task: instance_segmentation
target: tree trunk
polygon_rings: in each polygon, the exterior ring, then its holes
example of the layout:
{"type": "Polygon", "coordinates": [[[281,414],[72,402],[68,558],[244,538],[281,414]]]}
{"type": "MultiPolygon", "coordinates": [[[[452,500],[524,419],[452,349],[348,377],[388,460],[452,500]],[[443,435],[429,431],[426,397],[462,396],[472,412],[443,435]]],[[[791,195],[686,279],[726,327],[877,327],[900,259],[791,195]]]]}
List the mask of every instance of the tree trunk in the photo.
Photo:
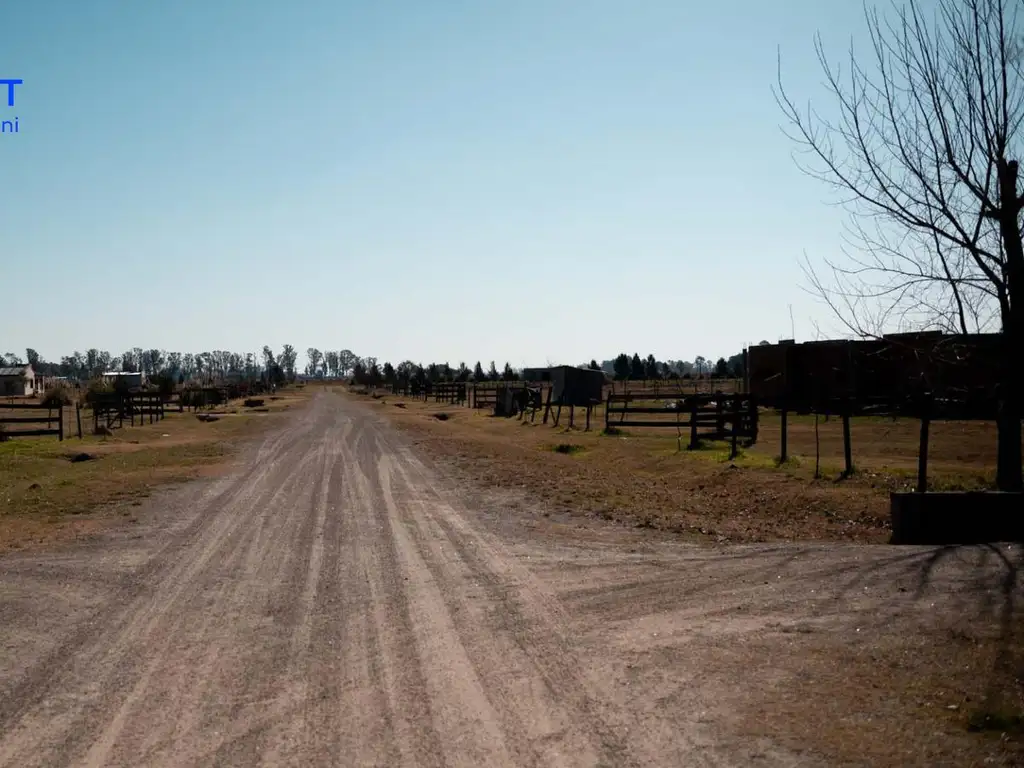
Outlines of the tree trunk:
{"type": "Polygon", "coordinates": [[[1018,164],[1001,160],[999,164],[1000,198],[1000,228],[1006,257],[1005,278],[1006,299],[1002,303],[1002,323],[1003,349],[999,387],[997,486],[1002,491],[1024,491],[1024,480],[1022,476],[1021,415],[1022,378],[1021,371],[1024,348],[1024,331],[1021,320],[1024,315],[1024,251],[1018,217],[1022,206],[1017,192],[1018,164]]]}

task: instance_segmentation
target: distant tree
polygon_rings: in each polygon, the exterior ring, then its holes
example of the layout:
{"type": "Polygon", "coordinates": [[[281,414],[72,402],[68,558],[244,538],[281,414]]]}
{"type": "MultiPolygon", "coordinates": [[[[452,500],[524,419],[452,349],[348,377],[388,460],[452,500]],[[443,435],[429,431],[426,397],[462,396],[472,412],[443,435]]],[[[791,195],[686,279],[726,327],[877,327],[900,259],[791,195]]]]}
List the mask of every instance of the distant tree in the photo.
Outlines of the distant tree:
{"type": "Polygon", "coordinates": [[[102,372],[100,366],[100,351],[94,348],[90,348],[85,354],[85,358],[86,378],[91,378],[98,375],[102,372]]]}
{"type": "Polygon", "coordinates": [[[268,381],[276,387],[281,386],[287,381],[287,378],[283,368],[278,362],[274,362],[267,370],[268,381]]]}
{"type": "Polygon", "coordinates": [[[699,378],[703,375],[706,369],[707,365],[707,360],[702,356],[697,356],[694,361],[694,366],[696,370],[697,376],[699,378]]]}
{"type": "Polygon", "coordinates": [[[439,366],[439,376],[442,381],[449,381],[453,380],[454,376],[453,370],[447,361],[439,366]]]}
{"type": "Polygon", "coordinates": [[[382,381],[382,374],[379,366],[374,357],[372,363],[368,369],[368,383],[373,386],[379,386],[382,381]]]}
{"type": "Polygon", "coordinates": [[[729,366],[727,361],[724,357],[720,357],[717,361],[714,368],[713,376],[717,378],[727,378],[729,375],[729,366]]]}
{"type": "Polygon", "coordinates": [[[389,385],[395,382],[396,377],[396,373],[395,369],[390,362],[385,362],[383,369],[384,382],[389,385]]]}
{"type": "Polygon", "coordinates": [[[592,370],[602,370],[600,365],[597,363],[596,359],[592,359],[590,362],[589,367],[592,370]]]}
{"type": "Polygon", "coordinates": [[[492,381],[498,381],[500,377],[494,361],[491,361],[490,366],[488,372],[488,379],[492,381]]]}
{"type": "Polygon", "coordinates": [[[503,369],[502,376],[502,380],[507,381],[514,381],[518,378],[515,372],[511,366],[509,362],[506,362],[503,369]]]}
{"type": "Polygon", "coordinates": [[[435,363],[430,363],[427,367],[427,381],[433,383],[439,381],[439,366],[435,363]]]}
{"type": "Polygon", "coordinates": [[[485,380],[485,375],[480,361],[477,361],[474,367],[472,376],[474,381],[479,382],[485,380]]]}
{"type": "Polygon", "coordinates": [[[353,364],[352,373],[352,380],[358,385],[364,385],[368,383],[367,378],[367,370],[362,360],[358,360],[353,364]]]}
{"type": "Polygon", "coordinates": [[[340,374],[344,376],[348,375],[352,370],[359,357],[349,349],[344,349],[339,352],[339,364],[340,374]]]}
{"type": "Polygon", "coordinates": [[[630,362],[630,378],[634,380],[643,380],[645,377],[645,373],[646,369],[643,361],[636,352],[630,362]]]}
{"type": "Polygon", "coordinates": [[[616,380],[623,381],[631,378],[631,368],[629,356],[625,353],[621,353],[614,359],[614,376],[616,380]]]}
{"type": "Polygon", "coordinates": [[[41,356],[33,348],[26,348],[26,358],[27,364],[33,367],[37,371],[42,360],[41,356]]]}
{"type": "Polygon", "coordinates": [[[124,372],[137,372],[139,369],[139,362],[136,358],[133,350],[127,350],[120,356],[120,370],[124,372]]]}
{"type": "Polygon", "coordinates": [[[320,364],[322,359],[322,352],[316,348],[311,347],[307,349],[307,355],[308,361],[307,372],[309,375],[316,376],[320,368],[320,364]]]}
{"type": "MultiPolygon", "coordinates": [[[[288,381],[294,380],[296,371],[295,367],[296,365],[298,354],[294,347],[289,344],[284,344],[282,350],[280,357],[280,365],[288,381]]],[[[266,353],[268,348],[264,348],[266,353]]]]}
{"type": "Polygon", "coordinates": [[[407,360],[400,363],[395,370],[396,379],[401,382],[407,382],[413,379],[416,366],[412,361],[407,360]]]}
{"type": "Polygon", "coordinates": [[[337,351],[326,351],[324,354],[324,358],[329,376],[336,377],[339,375],[339,356],[337,351]]]}
{"type": "Polygon", "coordinates": [[[457,370],[455,374],[455,381],[460,382],[465,382],[469,379],[470,371],[464,362],[460,362],[457,370]]]}
{"type": "Polygon", "coordinates": [[[660,378],[660,369],[655,357],[653,354],[649,355],[644,363],[644,379],[655,380],[660,378]]]}
{"type": "Polygon", "coordinates": [[[729,376],[733,378],[741,378],[745,377],[744,358],[743,353],[742,352],[732,356],[728,360],[729,376]]]}

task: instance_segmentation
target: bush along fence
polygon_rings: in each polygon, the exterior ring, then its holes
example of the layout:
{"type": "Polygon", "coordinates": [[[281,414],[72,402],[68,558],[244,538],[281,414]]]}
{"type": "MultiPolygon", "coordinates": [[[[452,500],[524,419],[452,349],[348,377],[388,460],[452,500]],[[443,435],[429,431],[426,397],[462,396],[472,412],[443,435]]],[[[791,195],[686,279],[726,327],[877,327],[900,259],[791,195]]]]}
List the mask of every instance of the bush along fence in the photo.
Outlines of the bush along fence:
{"type": "Polygon", "coordinates": [[[698,394],[667,401],[664,395],[649,393],[620,393],[608,392],[605,405],[605,432],[618,428],[675,428],[681,444],[684,429],[689,432],[689,449],[698,448],[702,440],[731,441],[730,458],[738,456],[738,442],[742,439],[751,443],[756,442],[758,433],[758,412],[754,398],[745,394],[698,394]]]}
{"type": "Polygon", "coordinates": [[[37,436],[56,436],[62,442],[65,436],[64,407],[58,407],[51,409],[32,403],[0,403],[0,440],[37,436]]]}

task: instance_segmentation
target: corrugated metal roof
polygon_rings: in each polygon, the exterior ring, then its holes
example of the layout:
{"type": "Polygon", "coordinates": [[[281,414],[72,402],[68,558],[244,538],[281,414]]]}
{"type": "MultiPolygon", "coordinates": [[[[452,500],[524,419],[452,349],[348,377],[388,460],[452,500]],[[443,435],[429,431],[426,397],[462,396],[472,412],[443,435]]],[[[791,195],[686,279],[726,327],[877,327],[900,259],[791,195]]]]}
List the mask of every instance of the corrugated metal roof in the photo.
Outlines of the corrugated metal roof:
{"type": "Polygon", "coordinates": [[[23,374],[29,366],[23,364],[22,366],[6,367],[0,367],[0,376],[19,376],[23,374]]]}

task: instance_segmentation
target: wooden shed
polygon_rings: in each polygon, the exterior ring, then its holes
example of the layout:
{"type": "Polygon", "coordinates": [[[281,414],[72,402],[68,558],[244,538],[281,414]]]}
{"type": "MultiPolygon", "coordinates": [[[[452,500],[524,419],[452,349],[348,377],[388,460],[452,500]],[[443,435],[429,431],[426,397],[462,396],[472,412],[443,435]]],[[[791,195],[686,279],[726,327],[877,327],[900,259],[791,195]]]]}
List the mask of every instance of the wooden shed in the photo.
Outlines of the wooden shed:
{"type": "Polygon", "coordinates": [[[549,369],[552,386],[552,402],[569,406],[584,406],[597,404],[603,401],[603,391],[607,378],[603,371],[571,366],[557,366],[549,369]]]}

